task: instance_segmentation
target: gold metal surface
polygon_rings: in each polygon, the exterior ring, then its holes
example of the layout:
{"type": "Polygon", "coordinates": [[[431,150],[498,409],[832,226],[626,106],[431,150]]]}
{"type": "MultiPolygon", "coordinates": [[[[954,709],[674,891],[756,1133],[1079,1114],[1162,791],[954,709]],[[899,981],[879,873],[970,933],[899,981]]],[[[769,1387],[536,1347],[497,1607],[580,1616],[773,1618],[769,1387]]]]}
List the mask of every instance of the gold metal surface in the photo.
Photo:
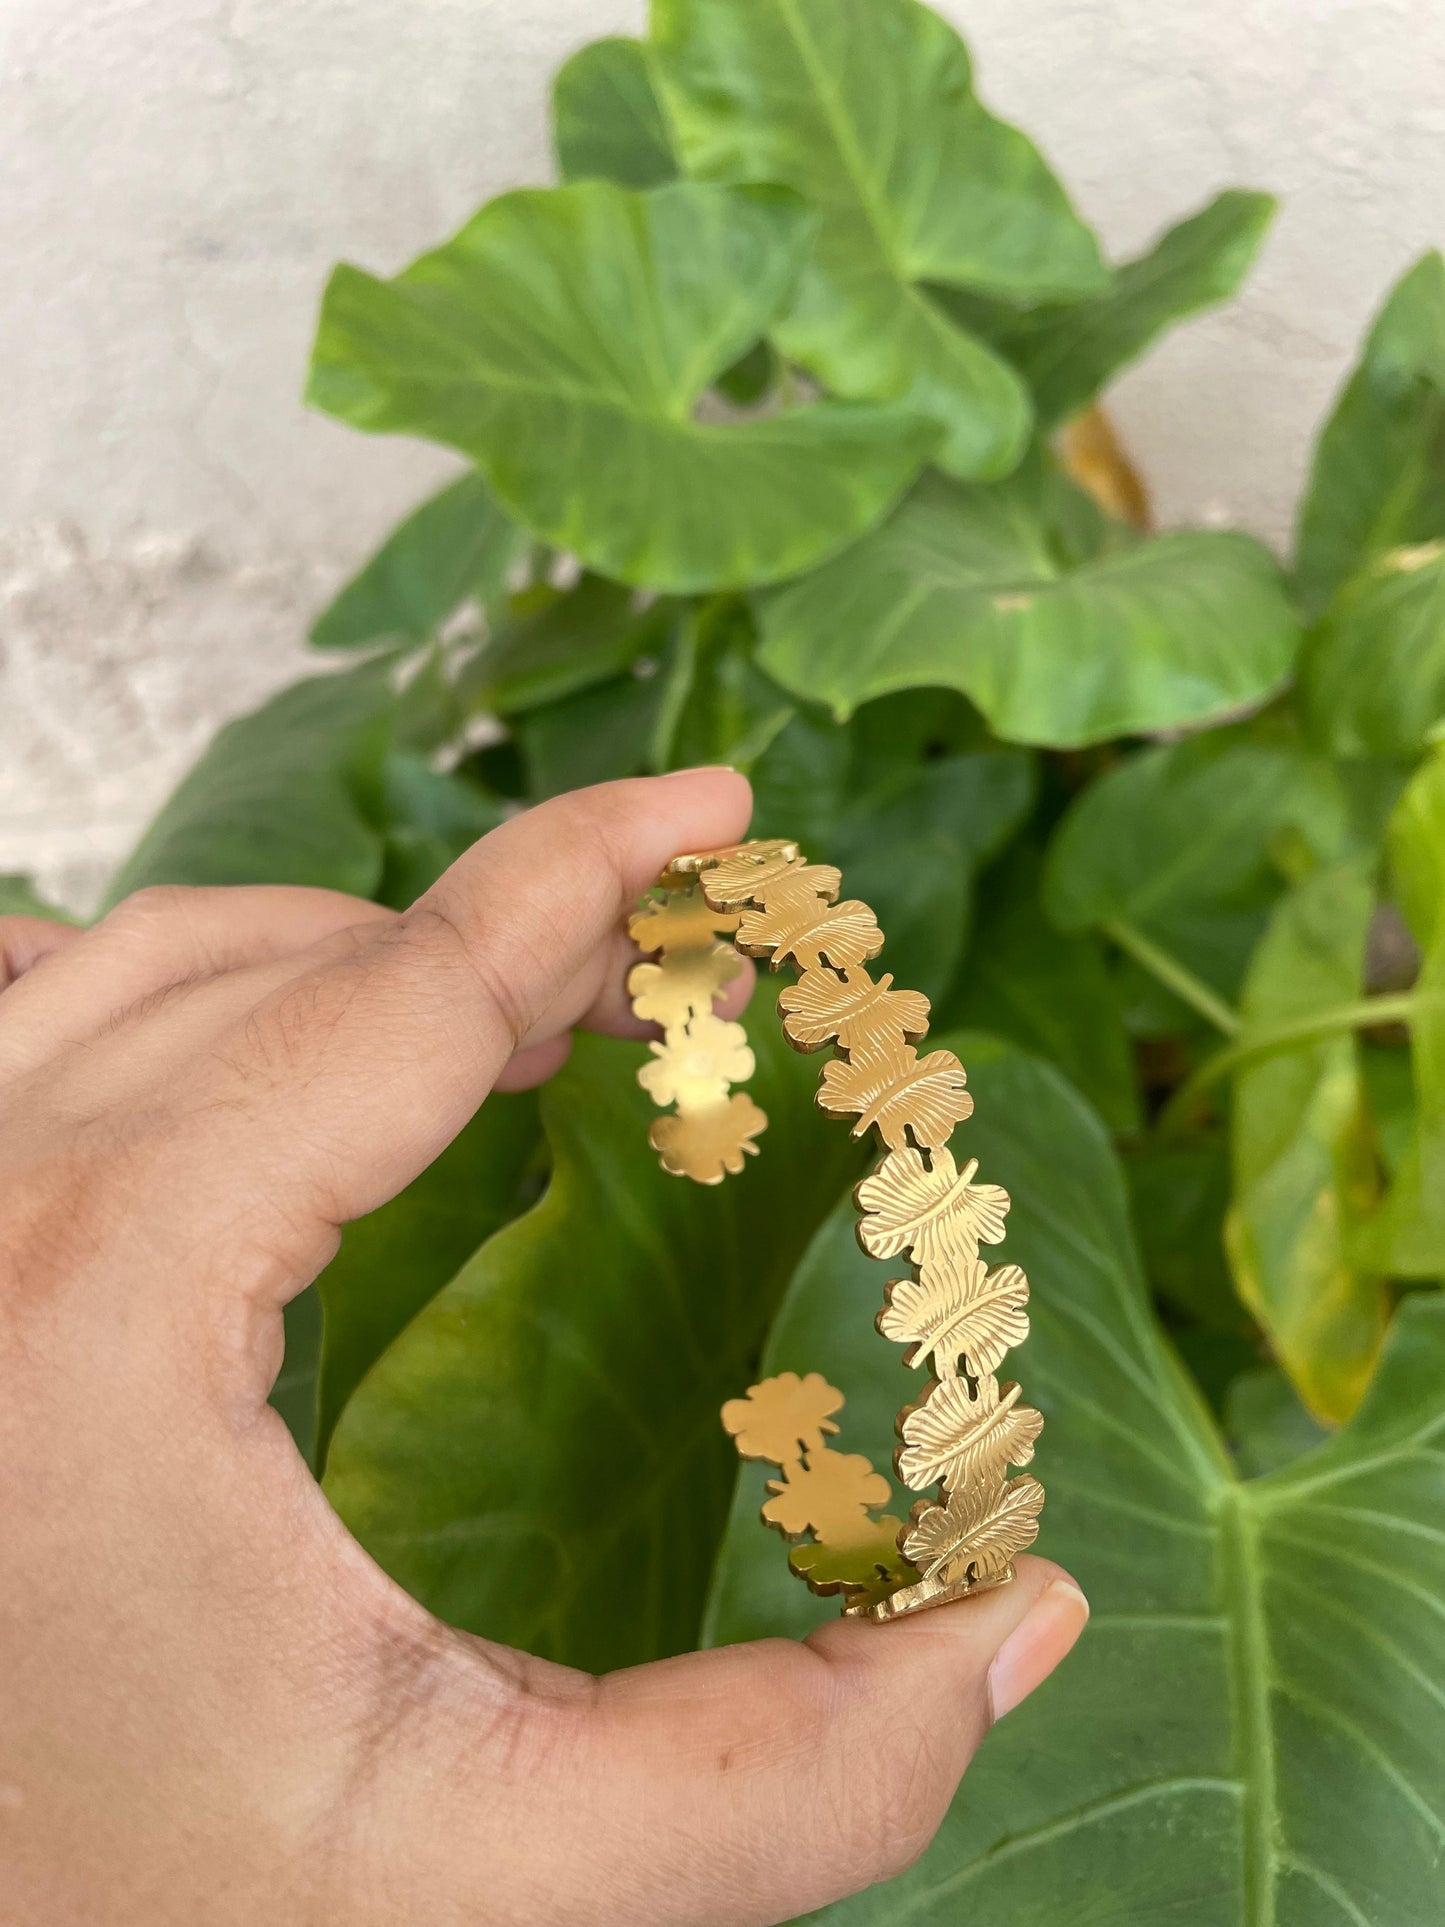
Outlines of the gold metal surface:
{"type": "Polygon", "coordinates": [[[892,1487],[867,1459],[831,1446],[844,1396],[817,1374],[780,1373],[725,1404],[721,1418],[742,1456],[774,1465],[762,1518],[791,1541],[790,1566],[817,1594],[843,1594],[843,1611],[884,1621],[1010,1580],[1013,1556],[1034,1542],[1044,1493],[1036,1478],[1009,1473],[1031,1462],[1043,1417],[994,1375],[1006,1352],[1028,1336],[1028,1283],[1017,1265],[988,1266],[979,1249],[1002,1241],[1009,1198],[998,1185],[977,1182],[977,1160],[956,1164],[947,1141],[973,1109],[963,1067],[951,1052],[917,1053],[928,1026],[928,999],[864,968],[884,944],[874,913],[858,900],[838,901],[842,877],[832,865],[808,863],[795,843],[777,839],[677,857],[629,924],[630,936],[655,959],[636,964],[627,981],[636,1014],[663,1027],[638,1078],[660,1106],[673,1106],[649,1131],[665,1170],[710,1185],[740,1171],[767,1119],[739,1085],[755,1066],[741,1025],[716,1016],[712,1002],[738,968],[733,950],[801,973],[777,1000],[786,1038],[798,1050],[836,1049],[822,1076],[817,1103],[827,1115],[851,1121],[855,1136],[876,1130],[886,1155],[857,1189],[860,1243],[872,1257],[905,1260],[909,1275],[887,1283],[876,1327],[884,1337],[909,1348],[903,1363],[933,1371],[921,1400],[899,1412],[896,1475],[920,1497],[906,1523],[885,1513],[892,1487]]]}

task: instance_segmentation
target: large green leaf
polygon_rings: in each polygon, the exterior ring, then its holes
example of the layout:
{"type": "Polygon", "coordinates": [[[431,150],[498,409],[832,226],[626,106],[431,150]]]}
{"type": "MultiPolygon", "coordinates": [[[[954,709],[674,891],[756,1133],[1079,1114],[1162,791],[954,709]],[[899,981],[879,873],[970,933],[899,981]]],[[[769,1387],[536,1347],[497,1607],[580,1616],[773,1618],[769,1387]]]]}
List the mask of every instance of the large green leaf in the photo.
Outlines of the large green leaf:
{"type": "Polygon", "coordinates": [[[1379,1219],[1369,1228],[1362,1255],[1399,1276],[1445,1280],[1445,748],[1438,748],[1408,787],[1391,822],[1389,841],[1391,865],[1400,904],[1420,946],[1423,959],[1416,991],[1418,1009],[1411,1023],[1411,1055],[1416,1106],[1415,1125],[1379,1219]]]}
{"type": "Polygon", "coordinates": [[[17,915],[67,923],[75,920],[40,894],[31,878],[22,874],[0,874],[0,915],[7,916],[17,915]]]}
{"type": "Polygon", "coordinates": [[[1087,932],[1060,932],[1049,921],[1039,900],[1040,864],[1035,851],[1015,852],[992,872],[958,992],[947,1007],[950,1021],[995,1034],[1050,1060],[1068,1076],[1115,1132],[1131,1133],[1140,1121],[1133,1063],[1117,991],[1097,940],[1087,932]]]}
{"type": "Polygon", "coordinates": [[[524,1178],[538,1153],[538,1109],[535,1094],[494,1095],[436,1161],[391,1202],[345,1229],[339,1252],[317,1282],[324,1321],[319,1360],[319,1388],[313,1388],[318,1428],[318,1459],[323,1463],[339,1415],[366,1373],[405,1327],[459,1271],[467,1259],[521,1209],[524,1178]]]}
{"type": "Polygon", "coordinates": [[[691,175],[732,182],[779,182],[798,190],[822,216],[818,238],[795,301],[773,333],[780,347],[842,396],[904,401],[947,431],[941,461],[961,476],[1005,474],[1023,453],[1029,422],[1028,397],[1014,372],[929,295],[929,282],[971,288],[1017,301],[1098,291],[1108,283],[1095,241],[1030,141],[986,112],[973,94],[967,52],[950,25],[912,0],[652,0],[654,69],[682,162],[691,175]]]}
{"type": "Polygon", "coordinates": [[[662,601],[639,611],[635,593],[622,585],[585,573],[573,589],[543,603],[542,607],[498,625],[479,654],[464,670],[461,687],[471,707],[509,717],[612,679],[665,645],[677,605],[662,601]]]}
{"type": "Polygon", "coordinates": [[[423,641],[429,639],[466,598],[475,594],[484,604],[500,597],[520,541],[519,530],[499,509],[482,479],[466,474],[429,499],[403,521],[359,573],[347,583],[311,626],[310,641],[319,648],[354,647],[387,640],[423,641]]]}
{"type": "Polygon", "coordinates": [[[1037,784],[1032,759],[1016,751],[992,750],[942,757],[898,770],[854,796],[818,853],[841,865],[848,893],[870,903],[888,937],[887,960],[898,980],[938,1001],[948,991],[958,971],[972,915],[975,878],[1018,831],[1032,804],[1037,784]]]}
{"type": "Polygon", "coordinates": [[[323,886],[369,896],[382,876],[383,838],[380,829],[382,766],[391,732],[389,671],[385,663],[368,663],[348,674],[310,678],[280,693],[251,714],[225,725],[167,802],[109,888],[109,903],[145,885],[281,883],[323,886]]]}
{"type": "Polygon", "coordinates": [[[513,722],[514,735],[522,753],[528,799],[537,801],[595,783],[649,772],[666,685],[663,675],[638,673],[651,665],[641,662],[632,670],[521,714],[513,722]]]}
{"type": "Polygon", "coordinates": [[[375,892],[377,900],[399,910],[411,906],[470,844],[500,825],[506,814],[504,803],[459,772],[436,770],[418,751],[400,747],[389,752],[383,770],[383,797],[386,828],[383,873],[375,892]]]}
{"type": "Polygon", "coordinates": [[[1277,206],[1271,195],[1228,189],[1195,214],[1166,231],[1148,252],[1116,269],[1113,287],[1087,301],[1044,305],[1019,313],[1000,306],[977,318],[994,345],[1014,363],[1030,384],[1041,426],[1050,427],[1088,405],[1117,373],[1145,352],[1162,333],[1182,319],[1232,297],[1252,264],[1277,206]]]}
{"type": "Polygon", "coordinates": [[[554,139],[560,174],[565,181],[600,178],[630,189],[648,189],[673,180],[678,170],[649,74],[644,47],[633,38],[607,37],[582,47],[564,63],[554,78],[552,100],[554,139]]]}
{"type": "Polygon", "coordinates": [[[693,590],[764,582],[810,566],[866,530],[910,482],[937,437],[934,428],[898,409],[824,402],[726,424],[696,420],[695,405],[710,382],[756,341],[790,295],[811,228],[805,209],[784,191],[677,184],[635,195],[604,182],[510,193],[485,206],[454,239],[386,282],[348,265],[335,270],[325,296],[308,394],[315,404],[363,429],[424,435],[460,449],[476,462],[509,514],[605,575],[659,589],[693,590]]]}
{"type": "MultiPolygon", "coordinates": [[[[979,1108],[966,1129],[969,1153],[1014,1195],[1005,1252],[1031,1275],[1033,1336],[1009,1361],[1047,1420],[1035,1468],[1048,1491],[1039,1549],[1074,1571],[1094,1606],[1087,1634],[1056,1676],[990,1733],[932,1847],[908,1875],[814,1916],[837,1927],[957,1927],[962,1920],[1187,1927],[1381,1927],[1436,1919],[1445,1801],[1445,1540],[1437,1529],[1445,1498],[1445,1303],[1430,1295],[1404,1308],[1367,1405],[1328,1445],[1264,1479],[1239,1481],[1210,1419],[1154,1325],[1131,1240],[1120,1176],[1101,1126],[1057,1074],[1014,1053],[961,1040],[979,1108]]],[[[839,1442],[887,1464],[893,1411],[917,1383],[871,1329],[887,1272],[858,1252],[846,1205],[825,1228],[797,1276],[767,1352],[766,1369],[819,1369],[848,1393],[839,1442]]],[[[788,1575],[779,1542],[758,1524],[759,1479],[743,1471],[708,1618],[719,1642],[803,1628],[828,1609],[788,1575]]]]}
{"type": "Polygon", "coordinates": [[[1425,544],[1389,551],[1351,580],[1337,595],[1307,643],[1301,665],[1301,699],[1314,738],[1335,755],[1413,758],[1420,753],[1433,727],[1445,718],[1445,539],[1425,544]]]}
{"type": "Polygon", "coordinates": [[[797,714],[793,701],[759,669],[754,659],[755,629],[746,604],[736,598],[719,598],[698,607],[679,627],[661,701],[651,760],[658,770],[725,764],[747,772],[797,714]]]}
{"type": "Polygon", "coordinates": [[[717,1191],[664,1175],[646,1141],[653,1110],[635,1081],[642,1048],[584,1037],[541,1101],[555,1172],[541,1204],[498,1234],[408,1326],[354,1393],[333,1436],[325,1486],[341,1515],[391,1574],[450,1622],[592,1669],[631,1663],[694,1644],[713,1554],[732,1488],[732,1449],[716,1418],[722,1400],[746,1388],[764,1332],[808,1235],[856,1169],[857,1148],[812,1105],[818,1067],[789,1051],[760,995],[753,1030],[759,1068],[750,1088],[771,1118],[759,1158],[717,1191]]]}
{"type": "MultiPolygon", "coordinates": [[[[1388,1317],[1383,1280],[1350,1257],[1351,1238],[1378,1201],[1375,1151],[1355,1039],[1347,1034],[1261,1058],[1235,1078],[1231,1120],[1234,1181],[1227,1240],[1236,1283],[1308,1408],[1324,1422],[1339,1423],[1355,1411],[1375,1366],[1388,1317]]],[[[1375,903],[1373,861],[1358,861],[1315,872],[1279,903],[1249,968],[1241,997],[1242,1045],[1260,1034],[1356,999],[1360,995],[1366,941],[1375,903]]]]}
{"type": "Polygon", "coordinates": [[[1062,565],[1036,513],[1031,489],[970,487],[935,476],[926,478],[890,519],[834,562],[768,595],[760,605],[763,665],[783,685],[844,715],[872,696],[912,685],[942,685],[965,692],[1006,740],[1066,747],[1208,720],[1267,697],[1289,672],[1299,635],[1275,564],[1263,547],[1240,533],[1174,533],[1072,568],[1062,565]]]}
{"type": "Polygon", "coordinates": [[[1422,258],[1393,289],[1367,337],[1361,359],[1320,436],[1301,513],[1298,540],[1298,583],[1310,614],[1321,613],[1333,591],[1365,565],[1391,550],[1445,536],[1445,258],[1433,251],[1422,258]]]}
{"type": "Polygon", "coordinates": [[[1134,928],[1218,989],[1231,995],[1282,881],[1270,857],[1271,841],[1283,825],[1298,819],[1303,779],[1301,761],[1288,750],[1229,736],[1195,738],[1180,744],[1144,750],[1107,770],[1079,794],[1063,819],[1050,847],[1045,880],[1045,907],[1064,930],[1134,928]]]}
{"type": "Polygon", "coordinates": [[[933,711],[941,726],[936,737],[912,734],[920,715],[905,723],[897,704],[886,723],[877,704],[845,730],[802,713],[787,725],[752,770],[755,800],[753,834],[796,836],[811,858],[840,865],[846,893],[872,904],[888,939],[886,960],[900,981],[940,1000],[955,978],[968,930],[976,875],[1016,834],[1033,803],[1036,785],[1034,759],[1015,750],[983,749],[950,753],[949,700],[930,690],[917,709],[933,711]]]}

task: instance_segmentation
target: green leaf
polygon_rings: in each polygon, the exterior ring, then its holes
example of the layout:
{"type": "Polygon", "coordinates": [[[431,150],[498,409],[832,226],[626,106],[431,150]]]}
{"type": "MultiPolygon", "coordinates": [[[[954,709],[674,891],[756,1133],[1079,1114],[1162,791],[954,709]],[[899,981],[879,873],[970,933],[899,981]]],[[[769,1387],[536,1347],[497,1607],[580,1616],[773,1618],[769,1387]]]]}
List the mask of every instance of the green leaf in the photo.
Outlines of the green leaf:
{"type": "Polygon", "coordinates": [[[676,163],[647,67],[645,50],[637,40],[619,36],[604,38],[582,47],[561,66],[553,82],[552,105],[554,140],[559,170],[565,182],[591,178],[606,180],[625,188],[642,190],[662,185],[676,178],[676,163]]]}
{"type": "Polygon", "coordinates": [[[1231,1387],[1225,1404],[1224,1428],[1242,1477],[1257,1477],[1289,1464],[1324,1441],[1329,1435],[1304,1407],[1288,1377],[1275,1367],[1266,1367],[1242,1374],[1231,1387]]]}
{"type": "Polygon", "coordinates": [[[386,829],[383,876],[376,892],[378,901],[399,909],[408,907],[474,842],[500,825],[506,814],[504,803],[458,772],[437,770],[415,750],[399,749],[389,753],[382,773],[386,829]]]}
{"type": "Polygon", "coordinates": [[[1085,408],[1115,376],[1179,321],[1232,297],[1250,269],[1277,207],[1273,196],[1228,189],[1196,214],[1167,230],[1146,254],[1116,269],[1113,287],[1085,301],[1041,306],[1022,313],[996,308],[985,325],[989,340],[1020,370],[1031,387],[1041,427],[1049,428],[1085,408]]]}
{"type": "Polygon", "coordinates": [[[760,1008],[752,1030],[759,1066],[750,1088],[771,1118],[759,1158],[717,1190],[665,1176],[646,1140],[653,1111],[635,1080],[642,1048],[580,1036],[569,1064],[541,1097],[555,1172],[541,1204],[499,1233],[407,1327],[350,1399],[332,1440],[325,1487],[343,1518],[385,1568],[448,1622],[593,1670],[623,1665],[691,1647],[732,1484],[732,1447],[716,1418],[721,1402],[747,1385],[760,1341],[809,1233],[856,1170],[857,1148],[812,1105],[818,1066],[787,1050],[774,1017],[760,1008]]]}
{"type": "Polygon", "coordinates": [[[282,692],[255,711],[224,726],[164,806],[110,886],[107,904],[151,883],[205,885],[267,883],[323,886],[368,897],[381,879],[384,840],[378,827],[382,765],[390,734],[390,665],[370,661],[347,674],[312,677],[282,692]]]}
{"type": "Polygon", "coordinates": [[[898,409],[823,402],[722,425],[694,418],[699,396],[765,330],[789,296],[809,237],[809,216],[790,194],[676,183],[639,196],[598,181],[561,188],[513,192],[487,204],[453,240],[386,282],[346,265],[334,271],[324,301],[308,393],[314,404],[365,430],[424,435],[458,448],[476,462],[509,515],[600,573],[653,588],[688,591],[766,582],[812,565],[867,530],[911,481],[937,438],[934,429],[898,409]]]}
{"type": "Polygon", "coordinates": [[[841,396],[903,402],[947,431],[940,461],[955,474],[1005,474],[1023,454],[1031,416],[1026,391],[1007,363],[950,317],[926,284],[972,288],[1016,301],[1096,292],[1108,283],[1095,241],[1031,142],[985,110],[973,94],[967,51],[950,25],[912,0],[653,0],[654,72],[683,165],[694,176],[730,182],[779,182],[798,191],[821,215],[818,239],[793,303],[773,333],[780,348],[841,396]]]}
{"type": "Polygon", "coordinates": [[[1317,443],[1299,523],[1297,581],[1309,614],[1318,616],[1341,583],[1390,550],[1445,537],[1445,257],[1431,251],[1396,284],[1370,330],[1363,353],[1317,443]]]}
{"type": "Polygon", "coordinates": [[[1030,811],[1036,790],[1034,759],[1014,751],[992,750],[933,759],[913,768],[902,768],[855,795],[839,816],[833,833],[808,852],[841,865],[847,893],[871,904],[888,939],[888,958],[898,979],[937,1002],[947,993],[958,971],[971,919],[975,877],[1015,834],[1030,811]]]}
{"type": "Polygon", "coordinates": [[[338,1254],[317,1281],[325,1325],[319,1348],[319,1387],[312,1381],[313,1420],[319,1424],[318,1459],[324,1464],[331,1436],[346,1404],[371,1367],[412,1320],[458,1272],[469,1257],[521,1209],[524,1179],[536,1157],[540,1138],[537,1098],[532,1093],[494,1094],[439,1158],[391,1202],[345,1229],[338,1254]]]}
{"type": "Polygon", "coordinates": [[[501,597],[511,564],[520,547],[520,531],[499,509],[481,478],[466,474],[429,499],[402,522],[360,572],[347,583],[311,626],[310,641],[320,648],[350,648],[388,640],[424,641],[430,639],[466,598],[475,595],[484,605],[501,597]]]}
{"type": "Polygon", "coordinates": [[[1065,747],[1210,720],[1267,697],[1287,676],[1299,636],[1276,566],[1265,548],[1239,533],[1178,532],[1070,569],[1060,564],[1024,489],[968,487],[929,476],[890,519],[841,557],[760,601],[761,663],[784,686],[845,716],[869,697],[912,685],[941,684],[967,694],[1005,740],[1065,747]]]}
{"type": "Polygon", "coordinates": [[[1414,1129],[1382,1211],[1362,1242],[1360,1257],[1404,1278],[1445,1279],[1445,1019],[1445,748],[1438,748],[1406,789],[1390,825],[1389,849],[1396,894],[1423,956],[1416,992],[1420,1007],[1411,1024],[1411,1059],[1417,1111],[1414,1129]]]}
{"type": "MultiPolygon", "coordinates": [[[[1389,1314],[1383,1280],[1352,1260],[1350,1242],[1379,1197],[1375,1153],[1355,1039],[1346,1034],[1260,1059],[1235,1076],[1232,1111],[1233,1198],[1225,1236],[1239,1293],[1259,1321],[1306,1406],[1324,1423],[1340,1423],[1355,1410],[1374,1370],[1389,1314]]],[[[1281,900],[1248,970],[1241,1001],[1243,1047],[1254,1035],[1360,996],[1366,939],[1374,907],[1374,863],[1368,859],[1318,871],[1281,900]]]]}
{"type": "Polygon", "coordinates": [[[1445,718],[1445,539],[1389,551],[1344,586],[1309,639],[1301,662],[1300,697],[1313,737],[1328,751],[1342,757],[1417,758],[1435,726],[1445,718]]]}
{"type": "Polygon", "coordinates": [[[1115,1132],[1129,1134],[1141,1124],[1133,1062],[1118,995],[1098,941],[1086,933],[1062,933],[1050,923],[1039,901],[1040,865],[1034,851],[1017,852],[991,873],[958,995],[948,1002],[949,1021],[1000,1036],[1051,1061],[1068,1076],[1115,1132]]]}
{"type": "MultiPolygon", "coordinates": [[[[954,1927],[962,1921],[1016,1921],[1034,1927],[1176,1922],[1205,1927],[1430,1921],[1437,1910],[1445,1769],[1445,1543],[1435,1526],[1445,1509],[1445,1301],[1425,1294],[1401,1312],[1379,1377],[1357,1418],[1323,1447],[1267,1478],[1240,1482],[1211,1421],[1154,1324],[1131,1240],[1120,1173],[1100,1125],[1058,1074],[1017,1054],[958,1039],[979,1107],[964,1132],[984,1174],[1014,1194],[1004,1253],[1030,1273],[1033,1334],[1009,1362],[1047,1421],[1034,1467],[1048,1492],[1038,1549],[1075,1573],[1094,1607],[1087,1634],[1055,1676],[991,1731],[933,1845],[910,1873],[814,1916],[829,1927],[954,1927]]],[[[871,1329],[887,1272],[858,1252],[844,1205],[795,1279],[762,1368],[820,1370],[847,1393],[839,1445],[888,1463],[893,1413],[914,1382],[871,1329]]],[[[757,1468],[742,1471],[708,1618],[718,1642],[800,1630],[831,1610],[788,1576],[780,1546],[757,1522],[757,1468]]]]}
{"type": "Polygon", "coordinates": [[[1130,925],[1225,995],[1233,995],[1269,907],[1283,883],[1270,858],[1271,841],[1281,825],[1294,819],[1301,782],[1301,761],[1287,750],[1229,736],[1206,736],[1139,752],[1104,772],[1079,794],[1062,820],[1049,850],[1044,889],[1045,909],[1065,931],[1130,925]]]}
{"type": "Polygon", "coordinates": [[[754,660],[754,627],[746,606],[730,598],[702,605],[680,626],[667,676],[652,754],[656,769],[683,768],[724,763],[747,772],[795,716],[795,704],[757,666],[754,660]]]}
{"type": "Polygon", "coordinates": [[[634,670],[525,712],[514,720],[513,727],[527,773],[527,796],[533,802],[599,782],[648,772],[667,683],[646,658],[634,670]]]}
{"type": "Polygon", "coordinates": [[[317,1291],[310,1285],[284,1306],[284,1347],[282,1364],[267,1401],[283,1419],[308,1466],[317,1469],[317,1381],[322,1335],[322,1313],[317,1291]]]}
{"type": "Polygon", "coordinates": [[[41,896],[29,876],[11,873],[0,875],[0,916],[23,916],[72,924],[77,920],[41,896]]]}
{"type": "Polygon", "coordinates": [[[509,717],[612,679],[665,645],[677,606],[667,601],[639,611],[633,590],[597,576],[584,574],[572,590],[547,600],[538,610],[501,625],[464,672],[461,688],[472,708],[509,717]]]}
{"type": "Polygon", "coordinates": [[[1133,1227],[1150,1289],[1172,1315],[1172,1320],[1218,1336],[1249,1338],[1255,1327],[1237,1297],[1224,1248],[1222,1228],[1229,1201],[1230,1169],[1224,1132],[1197,1133],[1181,1142],[1155,1136],[1129,1151],[1123,1166],[1129,1189],[1133,1227]]]}

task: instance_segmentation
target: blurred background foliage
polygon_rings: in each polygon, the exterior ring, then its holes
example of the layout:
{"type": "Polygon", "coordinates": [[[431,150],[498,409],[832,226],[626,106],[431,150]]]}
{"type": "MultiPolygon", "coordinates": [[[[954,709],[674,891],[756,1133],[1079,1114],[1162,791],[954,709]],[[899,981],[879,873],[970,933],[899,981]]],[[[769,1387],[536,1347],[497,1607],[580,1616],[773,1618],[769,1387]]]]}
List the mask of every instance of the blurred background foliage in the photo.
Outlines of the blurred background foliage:
{"type": "MultiPolygon", "coordinates": [[[[148,882],[308,882],[405,906],[471,841],[529,802],[604,778],[730,761],[754,781],[756,833],[794,835],[879,911],[891,969],[932,998],[937,1032],[959,1029],[979,1104],[967,1147],[1015,1196],[1007,1254],[1030,1269],[1036,1325],[1019,1370],[1046,1417],[1044,1550],[1073,1567],[1096,1607],[1081,1653],[993,1737],[934,1848],[904,1880],[829,1911],[828,1921],[1284,1922],[1408,1927],[1438,1920],[1445,1782],[1445,752],[1445,261],[1429,253],[1389,293],[1318,444],[1287,564],[1241,531],[1151,529],[1146,492],[1096,407],[1111,379],[1169,327],[1235,291],[1270,224],[1268,195],[1226,190],[1133,261],[1109,264],[1037,148],[978,101],[956,33],[915,0],[654,0],[648,41],[600,40],[564,65],[552,93],[560,186],[505,194],[392,281],[340,266],[325,292],[310,385],[314,404],[361,428],[437,439],[470,465],[398,528],[313,625],[326,668],[223,730],[115,878],[112,900],[148,882]]],[[[292,1307],[277,1403],[345,1519],[408,1589],[454,1623],[595,1669],[812,1622],[820,1612],[756,1522],[761,1477],[738,1476],[715,1411],[766,1366],[826,1370],[849,1390],[846,1437],[884,1465],[906,1380],[871,1331],[883,1275],[856,1251],[846,1197],[859,1157],[811,1108],[815,1067],[790,1056],[759,1011],[755,1092],[772,1119],[760,1160],[718,1194],[664,1178],[648,1148],[636,1048],[587,1038],[542,1096],[494,1098],[433,1168],[345,1238],[337,1261],[292,1307]]],[[[23,879],[5,879],[5,907],[36,909],[23,879]]]]}

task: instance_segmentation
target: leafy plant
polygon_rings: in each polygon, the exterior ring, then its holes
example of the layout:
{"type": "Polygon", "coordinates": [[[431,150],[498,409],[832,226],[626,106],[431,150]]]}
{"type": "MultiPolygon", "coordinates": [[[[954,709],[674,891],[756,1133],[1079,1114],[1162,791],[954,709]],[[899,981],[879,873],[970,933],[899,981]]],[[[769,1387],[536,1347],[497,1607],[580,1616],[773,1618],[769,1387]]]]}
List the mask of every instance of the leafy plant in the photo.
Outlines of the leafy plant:
{"type": "MultiPolygon", "coordinates": [[[[1111,268],[1038,149],[979,102],[958,36],[915,0],[654,0],[650,38],[584,47],[555,84],[559,186],[506,194],[392,281],[342,266],[326,290],[310,384],[313,402],[361,429],[431,436],[473,465],[408,519],[317,620],[312,640],[351,661],[225,729],[121,870],[114,895],[151,881],[310,881],[404,904],[505,811],[589,779],[726,759],[752,775],[758,834],[795,834],[870,903],[942,1029],[966,1023],[978,1153],[1015,1195],[1009,1248],[1034,1281],[1026,1382],[1045,1416],[1043,1548],[1073,1567],[1096,1605],[1080,1654],[991,1738],[938,1842],[912,1875],[826,1915],[845,1922],[1168,1920],[1421,1926],[1437,1916],[1445,1796],[1445,1452],[1445,604],[1445,261],[1428,254],[1391,293],[1317,446],[1290,569],[1243,532],[1141,529],[1139,483],[1076,418],[1164,329],[1234,292],[1269,225],[1268,197],[1228,190],[1134,261],[1111,268]]],[[[403,1197],[346,1233],[339,1259],[294,1310],[282,1402],[344,1518],[400,1581],[450,1620],[594,1668],[809,1623],[818,1609],[755,1525],[762,1475],[737,1478],[716,1409],[759,1369],[824,1370],[849,1388],[848,1437],[885,1465],[903,1385],[872,1328],[881,1274],[857,1255],[845,1202],[857,1151],[815,1118],[812,1079],[759,1013],[755,1090],[775,1119],[765,1154],[717,1194],[666,1179],[648,1148],[638,1050],[588,1039],[539,1102],[498,1099],[403,1197]]]]}

